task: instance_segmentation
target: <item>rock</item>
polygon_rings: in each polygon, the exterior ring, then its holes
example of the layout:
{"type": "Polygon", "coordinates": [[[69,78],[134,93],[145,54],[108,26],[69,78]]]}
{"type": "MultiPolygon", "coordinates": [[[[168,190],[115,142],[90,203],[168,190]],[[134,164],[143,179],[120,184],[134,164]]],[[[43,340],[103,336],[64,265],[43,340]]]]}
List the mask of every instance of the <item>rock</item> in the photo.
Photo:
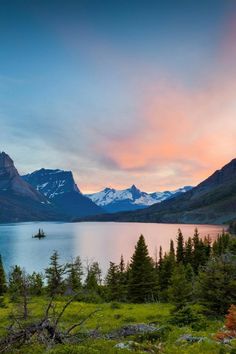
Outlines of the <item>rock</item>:
{"type": "Polygon", "coordinates": [[[131,347],[133,343],[134,342],[130,341],[125,343],[124,342],[118,343],[114,346],[114,348],[121,349],[131,350],[130,346],[131,347]]]}
{"type": "Polygon", "coordinates": [[[205,337],[203,337],[193,336],[189,334],[185,334],[181,336],[178,340],[179,341],[186,341],[191,343],[195,343],[197,342],[199,343],[204,341],[208,339],[205,337]]]}
{"type": "Polygon", "coordinates": [[[159,329],[155,326],[146,324],[137,324],[133,325],[130,325],[124,326],[119,329],[112,332],[106,335],[110,339],[125,337],[137,334],[148,333],[154,332],[158,330],[159,329]]]}

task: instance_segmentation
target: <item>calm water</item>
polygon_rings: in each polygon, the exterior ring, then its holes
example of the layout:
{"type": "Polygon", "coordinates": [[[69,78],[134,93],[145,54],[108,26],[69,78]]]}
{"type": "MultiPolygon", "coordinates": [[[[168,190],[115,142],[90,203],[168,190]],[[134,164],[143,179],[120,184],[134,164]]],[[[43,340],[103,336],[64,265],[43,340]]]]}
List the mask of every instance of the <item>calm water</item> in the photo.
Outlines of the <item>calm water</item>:
{"type": "MultiPolygon", "coordinates": [[[[161,244],[164,251],[168,250],[170,238],[175,239],[178,228],[181,228],[185,238],[193,235],[195,225],[159,224],[125,223],[52,223],[37,223],[4,224],[0,226],[0,252],[3,258],[5,268],[9,270],[10,266],[17,264],[25,268],[28,272],[37,271],[42,271],[48,264],[49,258],[53,250],[57,250],[60,254],[62,261],[68,261],[73,257],[79,255],[84,262],[95,260],[99,262],[105,273],[110,261],[119,262],[121,253],[127,261],[132,254],[138,238],[141,233],[145,236],[149,249],[150,255],[154,256],[156,250],[161,244]],[[47,235],[46,239],[33,239],[32,235],[36,233],[39,227],[44,229],[47,235]]],[[[202,237],[209,234],[213,240],[222,229],[222,226],[210,225],[198,225],[198,229],[202,237]]]]}

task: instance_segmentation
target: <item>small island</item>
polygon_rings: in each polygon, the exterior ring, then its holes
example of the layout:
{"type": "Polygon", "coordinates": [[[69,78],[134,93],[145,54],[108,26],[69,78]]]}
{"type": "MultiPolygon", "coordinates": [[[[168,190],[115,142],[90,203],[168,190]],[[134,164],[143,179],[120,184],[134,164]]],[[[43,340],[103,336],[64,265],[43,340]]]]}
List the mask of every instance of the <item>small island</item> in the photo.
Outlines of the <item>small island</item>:
{"type": "Polygon", "coordinates": [[[38,238],[39,239],[47,237],[46,236],[46,235],[43,230],[44,229],[40,229],[39,227],[38,233],[32,236],[34,238],[38,238]]]}

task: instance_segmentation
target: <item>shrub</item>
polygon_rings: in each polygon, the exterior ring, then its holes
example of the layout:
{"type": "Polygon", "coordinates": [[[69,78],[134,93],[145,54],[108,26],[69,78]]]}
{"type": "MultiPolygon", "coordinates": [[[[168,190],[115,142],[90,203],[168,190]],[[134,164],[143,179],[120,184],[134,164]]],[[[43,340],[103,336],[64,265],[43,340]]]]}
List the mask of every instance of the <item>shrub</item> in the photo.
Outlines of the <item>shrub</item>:
{"type": "Polygon", "coordinates": [[[194,306],[186,306],[181,309],[173,313],[173,314],[170,320],[170,323],[181,327],[182,326],[190,326],[195,330],[202,330],[206,329],[207,324],[206,323],[205,317],[200,313],[198,308],[194,308],[194,306]]]}
{"type": "Polygon", "coordinates": [[[116,302],[112,302],[110,306],[111,309],[121,309],[122,307],[122,305],[120,303],[116,302]]]}

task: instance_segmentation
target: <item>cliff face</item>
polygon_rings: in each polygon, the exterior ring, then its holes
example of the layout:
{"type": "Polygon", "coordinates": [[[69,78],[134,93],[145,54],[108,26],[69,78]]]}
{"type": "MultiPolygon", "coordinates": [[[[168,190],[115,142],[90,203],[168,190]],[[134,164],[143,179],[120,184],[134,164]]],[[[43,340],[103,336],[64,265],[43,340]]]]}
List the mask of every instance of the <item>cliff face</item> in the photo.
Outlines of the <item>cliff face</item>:
{"type": "Polygon", "coordinates": [[[16,168],[15,168],[13,160],[3,151],[0,155],[0,192],[3,192],[31,198],[36,201],[41,202],[46,202],[46,198],[37,191],[29,184],[22,179],[19,174],[16,168]]]}
{"type": "Polygon", "coordinates": [[[103,213],[103,209],[87,197],[81,193],[74,179],[73,175],[71,171],[66,171],[58,169],[53,170],[51,169],[45,169],[43,168],[34,172],[21,177],[26,181],[36,190],[39,191],[52,203],[67,216],[72,218],[81,216],[95,215],[103,213]]]}
{"type": "Polygon", "coordinates": [[[0,222],[32,221],[39,220],[58,220],[63,218],[59,210],[52,204],[42,194],[36,190],[29,184],[21,178],[16,168],[15,168],[13,160],[3,151],[0,155],[0,222]]]}

